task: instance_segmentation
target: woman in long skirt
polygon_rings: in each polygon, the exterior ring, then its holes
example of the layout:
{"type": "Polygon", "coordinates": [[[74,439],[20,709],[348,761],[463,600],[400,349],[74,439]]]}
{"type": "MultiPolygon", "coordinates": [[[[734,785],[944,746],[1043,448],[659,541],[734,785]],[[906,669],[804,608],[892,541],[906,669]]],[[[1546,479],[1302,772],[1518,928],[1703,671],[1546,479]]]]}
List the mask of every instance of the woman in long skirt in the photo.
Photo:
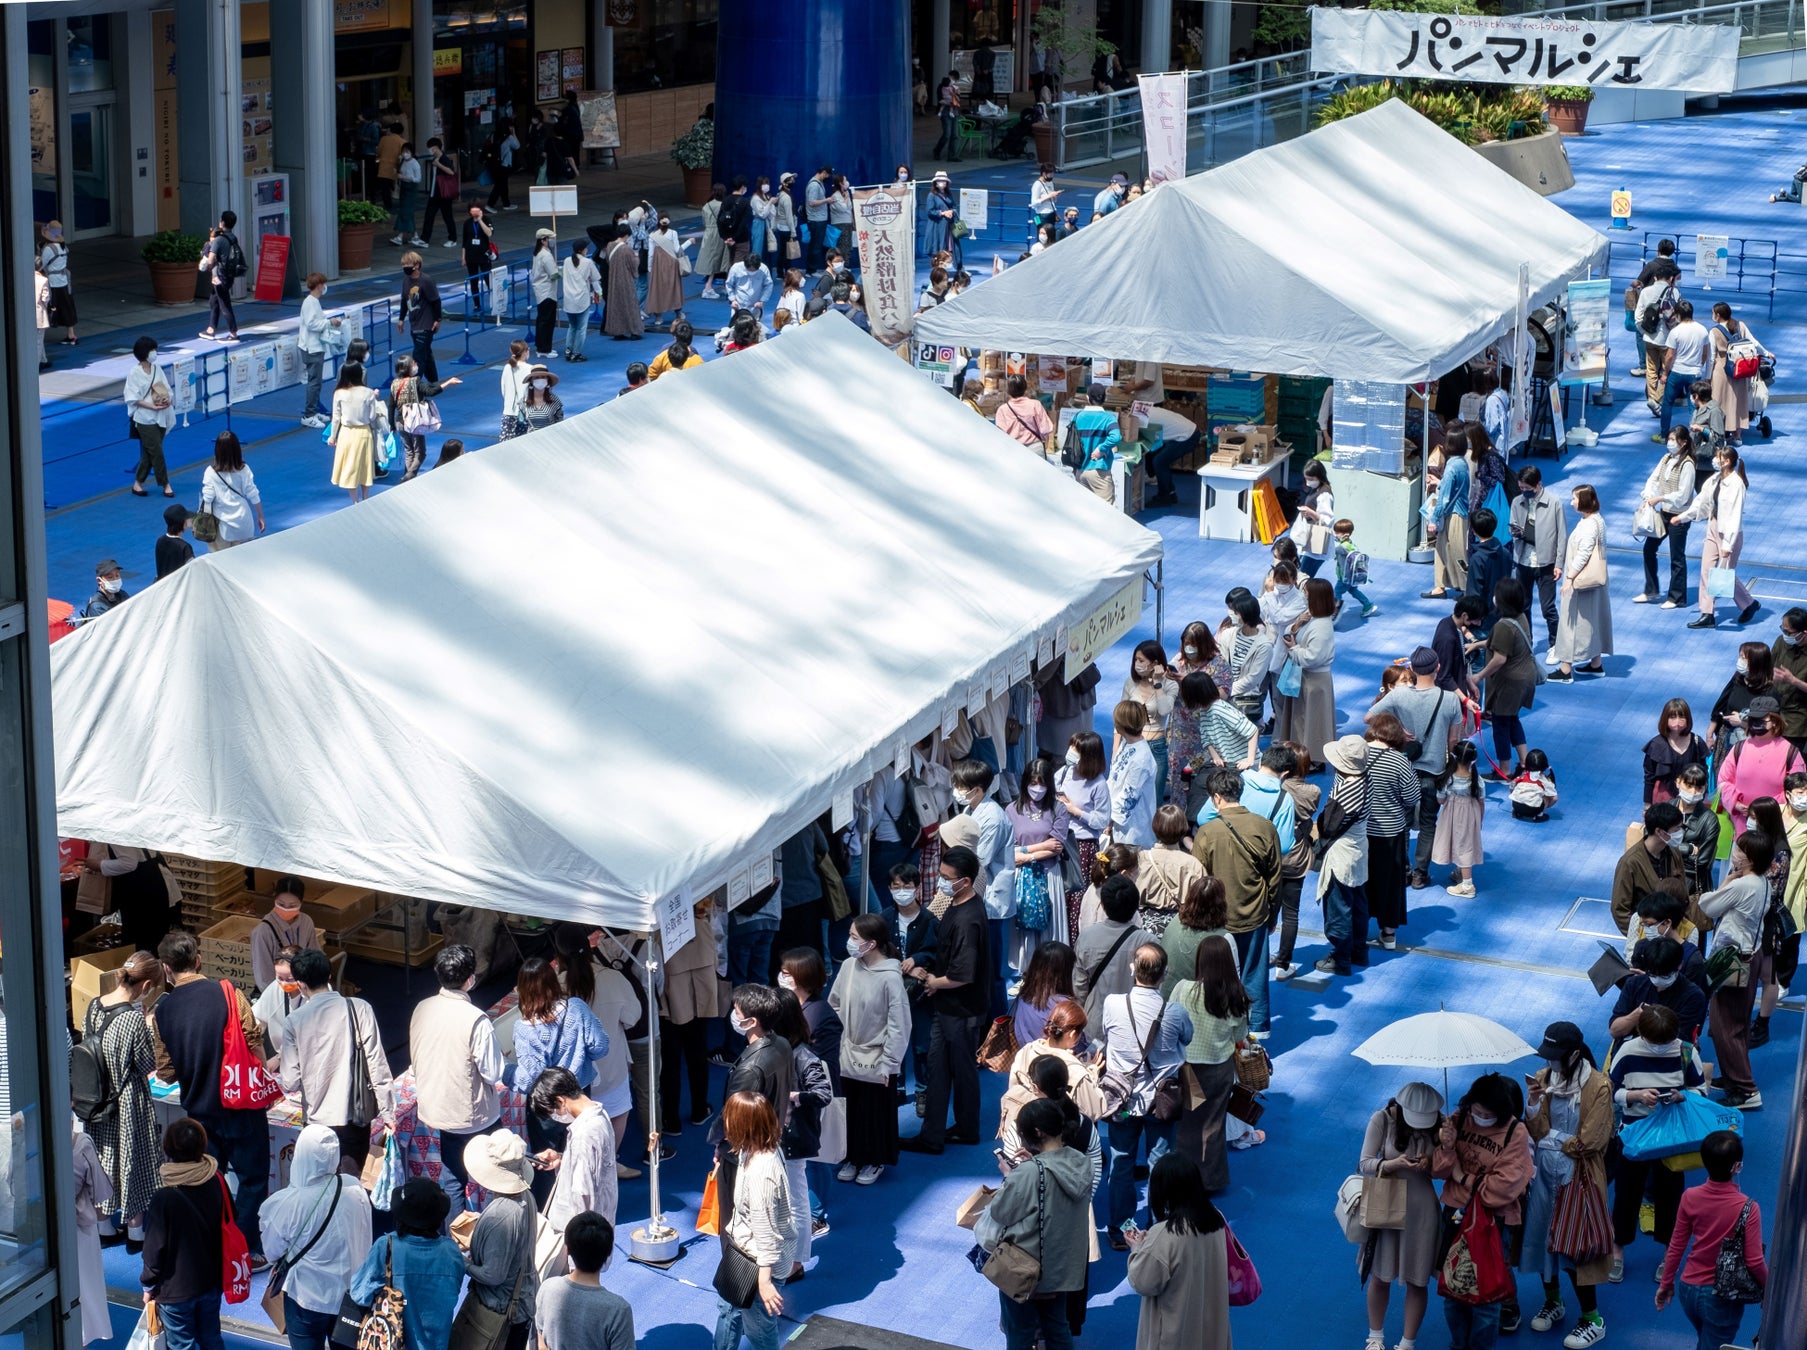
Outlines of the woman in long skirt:
{"type": "Polygon", "coordinates": [[[1743,432],[1750,425],[1750,400],[1751,376],[1736,378],[1727,371],[1727,356],[1732,342],[1756,341],[1747,324],[1735,319],[1728,303],[1718,302],[1713,305],[1713,324],[1710,333],[1712,343],[1711,378],[1712,401],[1722,409],[1726,437],[1734,447],[1741,445],[1743,432]]]}
{"type": "Polygon", "coordinates": [[[1602,656],[1612,651],[1611,611],[1604,543],[1604,528],[1594,487],[1583,483],[1572,491],[1572,503],[1581,518],[1569,535],[1561,581],[1559,625],[1553,651],[1560,667],[1547,678],[1561,682],[1571,681],[1574,668],[1595,674],[1603,673],[1602,656]]]}
{"type": "Polygon", "coordinates": [[[649,278],[646,309],[649,322],[656,324],[669,312],[674,322],[685,318],[681,261],[683,245],[668,218],[662,212],[657,227],[648,237],[649,278]]]}
{"type": "Polygon", "coordinates": [[[701,299],[718,299],[714,283],[718,276],[725,277],[729,264],[727,248],[719,231],[719,218],[727,191],[725,185],[719,183],[712,185],[710,201],[703,206],[701,213],[703,228],[702,238],[695,271],[705,279],[701,299]]]}
{"type": "Polygon", "coordinates": [[[848,959],[840,966],[828,1003],[841,1020],[840,1064],[847,1116],[847,1154],[837,1173],[838,1181],[869,1185],[898,1160],[898,1114],[894,1089],[911,1039],[911,1014],[889,925],[882,915],[867,912],[854,918],[847,944],[848,959]]]}

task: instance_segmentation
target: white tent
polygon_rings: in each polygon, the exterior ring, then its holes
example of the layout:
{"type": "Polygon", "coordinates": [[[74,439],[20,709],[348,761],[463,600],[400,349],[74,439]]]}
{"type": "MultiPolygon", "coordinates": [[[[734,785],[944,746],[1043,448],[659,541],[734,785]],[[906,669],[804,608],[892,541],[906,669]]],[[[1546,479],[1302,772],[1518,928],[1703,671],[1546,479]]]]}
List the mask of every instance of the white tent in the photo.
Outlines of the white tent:
{"type": "Polygon", "coordinates": [[[1160,554],[1159,540],[980,419],[838,315],[718,361],[269,539],[195,561],[52,649],[60,831],[337,879],[401,895],[651,928],[657,903],[718,886],[882,768],[980,690],[1005,686],[1042,644],[1133,586],[1160,554]]]}
{"type": "Polygon", "coordinates": [[[1377,108],[1157,190],[917,319],[918,338],[995,349],[1139,360],[1405,384],[1443,375],[1507,330],[1515,320],[1521,263],[1529,263],[1531,309],[1557,295],[1568,281],[1605,265],[1606,239],[1448,135],[1396,99],[1377,108]]]}

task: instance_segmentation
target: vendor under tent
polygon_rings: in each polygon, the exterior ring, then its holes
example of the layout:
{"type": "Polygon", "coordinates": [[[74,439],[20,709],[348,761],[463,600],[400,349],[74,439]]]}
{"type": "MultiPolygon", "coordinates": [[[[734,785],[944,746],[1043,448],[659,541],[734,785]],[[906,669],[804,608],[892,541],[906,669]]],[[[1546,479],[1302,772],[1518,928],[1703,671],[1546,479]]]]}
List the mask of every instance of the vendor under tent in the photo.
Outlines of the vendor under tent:
{"type": "Polygon", "coordinates": [[[980,347],[1403,384],[1438,378],[1475,354],[1515,323],[1521,264],[1529,264],[1531,310],[1559,296],[1568,282],[1604,267],[1608,243],[1601,234],[1526,187],[1396,99],[1196,176],[1162,185],[1144,198],[918,317],[916,339],[980,347]]]}
{"type": "Polygon", "coordinates": [[[1140,591],[1160,541],[957,403],[845,320],[830,318],[430,474],[406,487],[243,548],[204,557],[58,645],[52,654],[60,832],[351,882],[399,895],[646,930],[715,887],[745,881],[749,866],[972,702],[1017,681],[1068,637],[1110,641],[1123,629],[1085,621],[1140,591]]]}

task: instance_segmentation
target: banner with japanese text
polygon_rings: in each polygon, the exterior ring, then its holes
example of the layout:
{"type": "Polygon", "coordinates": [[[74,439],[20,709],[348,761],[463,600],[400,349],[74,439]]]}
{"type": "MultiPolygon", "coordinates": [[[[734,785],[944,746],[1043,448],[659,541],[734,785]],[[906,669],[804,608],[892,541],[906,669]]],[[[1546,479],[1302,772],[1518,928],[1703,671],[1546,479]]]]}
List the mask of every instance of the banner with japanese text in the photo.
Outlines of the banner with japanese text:
{"type": "Polygon", "coordinates": [[[1736,24],[1679,24],[1644,22],[1597,22],[1528,16],[1464,15],[1313,7],[1311,65],[1318,72],[1524,85],[1564,85],[1719,93],[1735,89],[1741,30],[1736,24]]]}
{"type": "Polygon", "coordinates": [[[908,334],[913,311],[912,296],[915,271],[914,250],[914,193],[908,189],[877,188],[855,190],[853,205],[862,273],[864,303],[872,336],[893,347],[908,334]]]}
{"type": "Polygon", "coordinates": [[[1187,127],[1187,75],[1183,71],[1139,76],[1147,154],[1148,176],[1155,184],[1183,179],[1186,175],[1187,127]]]}

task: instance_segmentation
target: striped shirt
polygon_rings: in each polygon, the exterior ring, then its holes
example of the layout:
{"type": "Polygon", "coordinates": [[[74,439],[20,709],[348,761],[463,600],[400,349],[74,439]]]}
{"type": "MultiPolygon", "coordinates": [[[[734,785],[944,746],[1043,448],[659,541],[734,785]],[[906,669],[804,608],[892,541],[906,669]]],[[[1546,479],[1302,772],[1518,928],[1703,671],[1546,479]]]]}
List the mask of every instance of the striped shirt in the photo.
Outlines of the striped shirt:
{"type": "Polygon", "coordinates": [[[1422,789],[1418,776],[1405,756],[1392,747],[1370,742],[1367,777],[1368,787],[1369,832],[1371,836],[1392,837],[1406,832],[1419,804],[1422,789]]]}
{"type": "Polygon", "coordinates": [[[1221,698],[1211,704],[1199,720],[1199,728],[1203,740],[1216,750],[1223,763],[1233,767],[1240,767],[1248,759],[1250,741],[1257,733],[1256,726],[1231,702],[1221,698]]]}
{"type": "Polygon", "coordinates": [[[1331,802],[1342,806],[1354,821],[1347,833],[1350,838],[1364,837],[1368,834],[1371,822],[1368,818],[1370,799],[1367,780],[1364,776],[1337,774],[1331,794],[1331,802]]]}
{"type": "Polygon", "coordinates": [[[1626,1093],[1631,1090],[1654,1088],[1665,1091],[1700,1087],[1704,1080],[1697,1058],[1679,1038],[1661,1046],[1653,1046],[1641,1037],[1632,1037],[1613,1054],[1610,1077],[1615,1090],[1615,1100],[1622,1107],[1625,1119],[1630,1120],[1648,1115],[1652,1107],[1626,1101],[1626,1093]]]}

